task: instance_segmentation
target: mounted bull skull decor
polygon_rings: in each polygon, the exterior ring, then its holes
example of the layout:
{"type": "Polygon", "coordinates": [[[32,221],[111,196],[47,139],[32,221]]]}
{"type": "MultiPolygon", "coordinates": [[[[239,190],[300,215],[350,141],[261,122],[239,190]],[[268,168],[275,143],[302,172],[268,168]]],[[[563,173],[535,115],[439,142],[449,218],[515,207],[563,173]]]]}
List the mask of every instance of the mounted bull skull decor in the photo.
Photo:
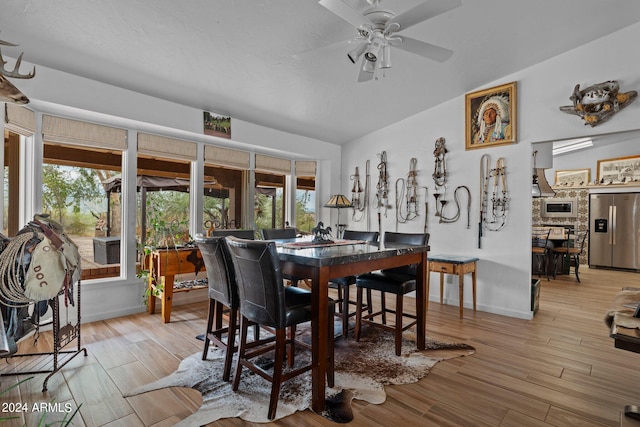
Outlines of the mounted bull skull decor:
{"type": "Polygon", "coordinates": [[[607,81],[602,83],[593,85],[581,90],[580,85],[576,85],[570,99],[574,104],[570,106],[561,106],[560,110],[566,113],[576,115],[582,118],[586,125],[593,127],[608,120],[616,113],[634,101],[637,96],[637,91],[619,92],[619,85],[617,81],[607,81]]]}
{"type": "MultiPolygon", "coordinates": [[[[5,68],[7,61],[2,57],[2,53],[0,48],[0,102],[9,102],[23,105],[29,103],[29,99],[6,78],[29,79],[35,77],[35,66],[30,73],[24,74],[20,74],[19,69],[21,64],[23,53],[20,53],[12,71],[5,68]]],[[[7,46],[14,47],[18,45],[1,40],[0,41],[0,46],[7,46]]]]}

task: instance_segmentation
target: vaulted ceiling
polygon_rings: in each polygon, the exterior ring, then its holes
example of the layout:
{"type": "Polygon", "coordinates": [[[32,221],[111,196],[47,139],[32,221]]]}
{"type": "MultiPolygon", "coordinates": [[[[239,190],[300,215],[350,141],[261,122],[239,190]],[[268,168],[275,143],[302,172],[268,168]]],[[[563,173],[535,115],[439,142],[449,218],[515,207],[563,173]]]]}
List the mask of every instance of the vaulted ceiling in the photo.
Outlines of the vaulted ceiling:
{"type": "MultiPolygon", "coordinates": [[[[0,6],[0,39],[21,45],[2,49],[4,55],[14,59],[24,50],[23,60],[196,108],[214,112],[277,129],[340,144],[389,125],[505,76],[640,21],[640,2],[636,0],[463,0],[463,6],[407,29],[405,35],[454,50],[454,54],[447,62],[439,63],[397,49],[392,52],[392,68],[370,82],[357,83],[358,67],[347,60],[346,53],[354,47],[346,41],[357,36],[357,30],[313,0],[55,0],[3,0],[0,6]]],[[[381,5],[399,15],[423,0],[382,0],[381,5]]],[[[364,0],[344,0],[345,4],[361,12],[371,6],[364,0]]],[[[558,70],[558,77],[569,81],[568,94],[576,81],[558,70]]],[[[592,58],[596,61],[606,61],[612,58],[592,58]]]]}

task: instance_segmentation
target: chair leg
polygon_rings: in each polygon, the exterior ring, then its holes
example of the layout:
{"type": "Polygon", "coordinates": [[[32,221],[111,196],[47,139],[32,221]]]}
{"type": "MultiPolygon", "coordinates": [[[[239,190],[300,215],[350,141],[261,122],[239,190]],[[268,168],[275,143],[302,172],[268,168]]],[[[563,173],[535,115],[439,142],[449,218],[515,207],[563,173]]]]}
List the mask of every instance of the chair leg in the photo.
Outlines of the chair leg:
{"type": "Polygon", "coordinates": [[[327,347],[328,355],[327,370],[326,374],[327,378],[327,386],[333,388],[335,384],[335,365],[334,350],[335,344],[334,317],[334,313],[329,313],[328,320],[328,349],[327,347]]]}
{"type": "Polygon", "coordinates": [[[348,334],[349,306],[349,286],[347,285],[343,290],[341,285],[338,290],[342,290],[342,303],[341,307],[342,319],[342,336],[345,340],[348,334]]]}
{"type": "Polygon", "coordinates": [[[575,266],[574,264],[575,275],[578,282],[579,283],[580,283],[579,272],[578,273],[580,263],[579,256],[580,255],[576,255],[575,257],[574,255],[574,260],[575,266]]]}
{"type": "Polygon", "coordinates": [[[372,314],[373,312],[372,298],[372,294],[371,289],[367,289],[367,310],[368,314],[372,314]]]}
{"type": "Polygon", "coordinates": [[[230,377],[231,370],[232,364],[232,360],[235,347],[235,333],[237,325],[238,309],[231,309],[229,314],[229,318],[227,338],[227,343],[225,357],[225,361],[223,371],[223,381],[229,381],[230,377]]]}
{"type": "Polygon", "coordinates": [[[295,337],[296,329],[295,325],[293,325],[288,328],[287,327],[289,345],[286,353],[287,357],[288,365],[290,368],[293,367],[295,360],[295,337]]]}
{"type": "Polygon", "coordinates": [[[207,321],[205,332],[204,346],[202,356],[202,360],[206,360],[210,343],[209,334],[212,330],[213,320],[214,320],[215,300],[213,299],[209,299],[209,305],[207,321]]]}
{"type": "Polygon", "coordinates": [[[396,316],[395,323],[396,321],[395,330],[395,354],[400,357],[401,351],[402,342],[403,322],[403,315],[402,317],[403,309],[403,294],[397,294],[395,312],[396,310],[396,316]]]}
{"type": "Polygon", "coordinates": [[[561,255],[557,253],[554,253],[554,263],[553,276],[554,280],[555,280],[557,276],[558,258],[562,256],[561,255]]]}
{"type": "Polygon", "coordinates": [[[382,323],[384,324],[388,323],[386,321],[386,303],[385,292],[381,292],[380,294],[381,302],[381,307],[382,323]]]}
{"type": "MultiPolygon", "coordinates": [[[[357,288],[356,307],[356,315],[354,335],[356,341],[359,341],[360,337],[361,324],[362,318],[362,304],[363,288],[357,288]]],[[[369,298],[368,302],[369,308],[371,305],[371,301],[369,298]]]]}
{"type": "Polygon", "coordinates": [[[236,392],[238,390],[241,376],[242,366],[242,361],[245,356],[247,344],[247,340],[248,328],[249,320],[242,316],[241,315],[240,324],[240,338],[236,368],[232,389],[236,392]]]}
{"type": "Polygon", "coordinates": [[[276,332],[276,341],[275,354],[274,367],[270,400],[268,414],[268,419],[272,420],[275,418],[279,396],[282,377],[282,371],[285,354],[286,340],[285,329],[278,329],[276,332]]]}

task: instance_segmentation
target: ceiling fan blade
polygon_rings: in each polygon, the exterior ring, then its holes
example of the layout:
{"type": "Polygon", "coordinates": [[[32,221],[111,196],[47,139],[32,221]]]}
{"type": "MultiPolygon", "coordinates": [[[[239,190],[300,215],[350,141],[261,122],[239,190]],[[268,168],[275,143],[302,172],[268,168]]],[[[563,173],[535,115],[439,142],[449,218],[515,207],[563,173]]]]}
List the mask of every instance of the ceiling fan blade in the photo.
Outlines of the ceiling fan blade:
{"type": "Polygon", "coordinates": [[[364,67],[366,59],[363,58],[359,68],[360,69],[357,81],[359,82],[363,82],[371,80],[374,77],[374,73],[365,71],[364,67]]]}
{"type": "Polygon", "coordinates": [[[371,21],[354,9],[348,6],[340,0],[320,0],[319,4],[323,6],[344,20],[348,22],[357,28],[371,28],[373,25],[371,21]]]}
{"type": "Polygon", "coordinates": [[[386,23],[385,32],[390,33],[399,31],[434,17],[461,6],[462,4],[462,0],[430,0],[424,2],[405,12],[392,18],[386,23]]]}
{"type": "Polygon", "coordinates": [[[401,41],[393,43],[393,46],[411,53],[431,59],[440,62],[446,62],[452,55],[454,51],[428,43],[404,36],[395,36],[401,41]]]}

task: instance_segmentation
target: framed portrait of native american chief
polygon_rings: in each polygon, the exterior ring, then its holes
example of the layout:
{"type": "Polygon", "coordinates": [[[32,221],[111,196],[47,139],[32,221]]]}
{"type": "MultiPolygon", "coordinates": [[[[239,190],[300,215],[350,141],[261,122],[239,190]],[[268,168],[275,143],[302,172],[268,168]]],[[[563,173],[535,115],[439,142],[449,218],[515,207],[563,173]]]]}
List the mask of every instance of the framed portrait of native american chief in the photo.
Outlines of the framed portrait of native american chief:
{"type": "Polygon", "coordinates": [[[516,109],[516,82],[511,82],[503,85],[474,92],[465,95],[465,149],[468,150],[516,143],[517,114],[516,109]]]}

